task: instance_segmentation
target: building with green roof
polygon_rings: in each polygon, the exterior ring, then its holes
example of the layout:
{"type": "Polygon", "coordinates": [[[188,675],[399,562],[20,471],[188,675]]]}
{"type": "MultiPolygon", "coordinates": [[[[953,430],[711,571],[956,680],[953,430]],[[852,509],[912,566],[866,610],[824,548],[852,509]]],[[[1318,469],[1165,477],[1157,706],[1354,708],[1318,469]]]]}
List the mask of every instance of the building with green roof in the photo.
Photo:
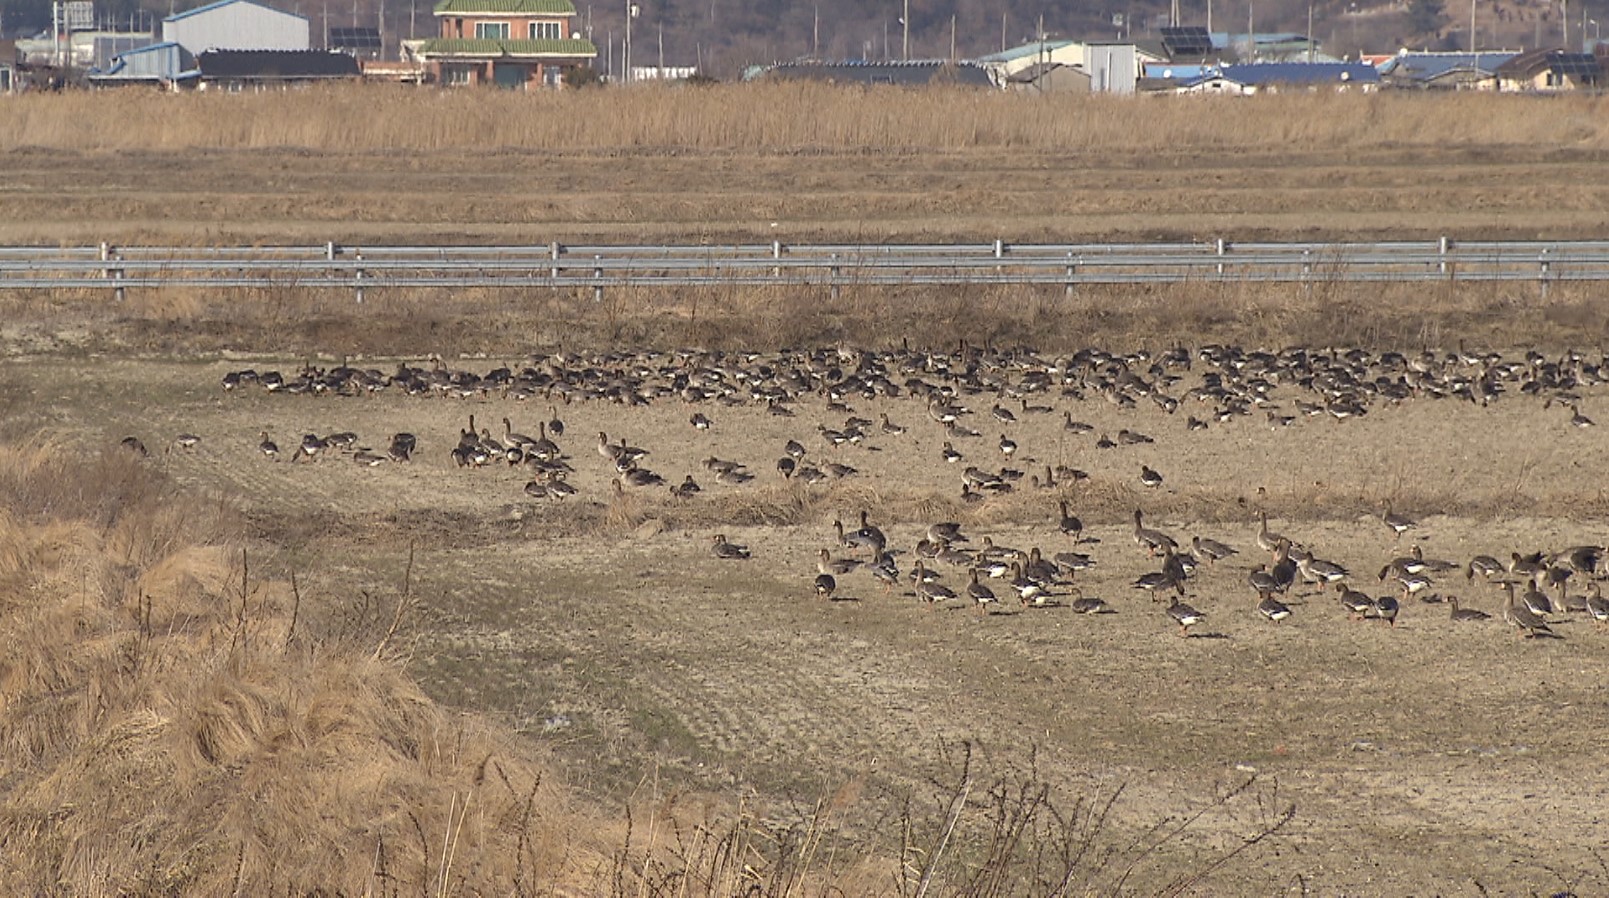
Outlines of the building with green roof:
{"type": "Polygon", "coordinates": [[[571,24],[577,13],[571,0],[440,0],[433,9],[439,23],[438,37],[424,41],[416,51],[437,83],[448,86],[493,85],[509,89],[534,89],[563,86],[568,72],[578,67],[590,66],[598,54],[592,42],[574,34],[571,24]]]}

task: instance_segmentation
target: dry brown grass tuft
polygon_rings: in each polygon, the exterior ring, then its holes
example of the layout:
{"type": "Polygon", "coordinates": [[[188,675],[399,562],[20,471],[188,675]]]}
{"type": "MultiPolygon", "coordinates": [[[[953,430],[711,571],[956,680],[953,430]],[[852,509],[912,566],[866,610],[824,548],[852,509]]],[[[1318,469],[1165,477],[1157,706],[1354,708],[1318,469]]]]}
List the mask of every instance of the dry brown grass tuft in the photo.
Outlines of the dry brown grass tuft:
{"type": "Polygon", "coordinates": [[[70,893],[486,893],[520,882],[527,893],[577,875],[572,865],[600,855],[568,835],[578,821],[564,796],[524,745],[472,718],[455,716],[432,703],[406,676],[392,649],[310,641],[295,634],[298,599],[283,583],[260,579],[213,513],[180,502],[146,466],[126,452],[85,460],[47,438],[0,449],[0,590],[0,838],[0,889],[11,894],[70,893]]]}

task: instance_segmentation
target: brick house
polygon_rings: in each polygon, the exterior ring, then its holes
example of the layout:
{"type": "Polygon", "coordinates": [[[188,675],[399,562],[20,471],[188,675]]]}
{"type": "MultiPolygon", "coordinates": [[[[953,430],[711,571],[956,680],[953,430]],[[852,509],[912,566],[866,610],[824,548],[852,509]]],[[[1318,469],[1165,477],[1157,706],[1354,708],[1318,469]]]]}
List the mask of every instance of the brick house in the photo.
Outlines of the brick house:
{"type": "Polygon", "coordinates": [[[563,85],[566,71],[591,64],[598,52],[590,40],[574,36],[572,23],[577,13],[571,0],[441,0],[433,9],[440,26],[438,37],[421,42],[417,54],[437,83],[447,86],[493,85],[509,89],[533,89],[563,85]]]}

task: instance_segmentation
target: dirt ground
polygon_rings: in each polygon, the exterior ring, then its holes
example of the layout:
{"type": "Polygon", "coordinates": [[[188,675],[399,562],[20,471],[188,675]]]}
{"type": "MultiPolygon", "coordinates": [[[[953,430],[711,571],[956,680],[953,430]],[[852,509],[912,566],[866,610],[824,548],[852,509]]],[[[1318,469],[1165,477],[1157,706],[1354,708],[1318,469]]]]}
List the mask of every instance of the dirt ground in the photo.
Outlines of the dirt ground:
{"type": "Polygon", "coordinates": [[[369,243],[416,244],[472,242],[524,244],[655,241],[1014,241],[1275,239],[1598,238],[1609,215],[1609,192],[1597,151],[1556,149],[1541,153],[1530,144],[1455,149],[1390,148],[1350,152],[1197,152],[1190,148],[1130,155],[983,150],[909,156],[850,153],[527,153],[514,149],[469,157],[451,152],[392,154],[284,151],[140,153],[17,152],[2,154],[0,243],[369,243]]]}
{"type": "MultiPolygon", "coordinates": [[[[1035,396],[1055,410],[998,426],[985,415],[993,396],[968,397],[981,437],[953,439],[965,462],[944,464],[940,428],[914,399],[848,400],[857,416],[903,423],[909,432],[831,450],[816,429],[843,423],[820,396],[800,401],[795,419],[706,403],[711,430],[690,427],[691,407],[674,399],[635,409],[598,401],[557,406],[578,494],[558,503],[525,497],[526,474],[501,465],[461,470],[448,456],[468,418],[500,435],[503,416],[527,433],[552,414],[541,399],[290,396],[219,389],[221,375],[239,367],[295,369],[297,361],[262,357],[224,361],[17,358],[0,365],[0,406],[12,428],[42,426],[94,447],[137,434],[184,486],[238,505],[331,616],[366,590],[396,592],[412,547],[414,673],[436,698],[493,714],[556,747],[576,785],[616,802],[656,777],[675,790],[808,801],[860,779],[909,790],[940,771],[939,746],[972,739],[1002,762],[1036,755],[1044,779],[1069,797],[1125,786],[1112,826],[1127,833],[1197,809],[1252,772],[1298,810],[1294,825],[1198,885],[1198,894],[1592,894],[1609,889],[1604,859],[1609,786],[1599,735],[1608,724],[1609,633],[1579,614],[1559,618],[1557,640],[1525,640],[1499,618],[1500,594],[1457,573],[1437,577],[1433,590],[1494,615],[1487,623],[1453,623],[1447,605],[1406,600],[1397,627],[1350,620],[1332,593],[1298,589],[1292,617],[1275,625],[1258,617],[1246,574],[1258,562],[1256,511],[1269,511],[1270,526],[1346,567],[1372,596],[1388,591],[1373,574],[1416,542],[1427,557],[1454,560],[1604,542],[1602,476],[1609,450],[1599,428],[1571,428],[1569,411],[1514,392],[1489,406],[1417,397],[1343,422],[1319,416],[1272,428],[1260,414],[1187,431],[1183,420],[1205,406],[1120,408],[1097,397],[1035,396]],[[1063,552],[1072,541],[1057,530],[1059,496],[1084,518],[1096,566],[1075,579],[1082,596],[1105,598],[1117,613],[1089,616],[1007,602],[985,616],[957,602],[933,610],[859,572],[844,576],[835,602],[812,595],[816,551],[833,545],[833,519],[855,526],[861,510],[886,529],[905,572],[927,521],[959,520],[972,541],[1063,552]],[[1132,541],[1131,510],[1184,541],[1202,534],[1241,551],[1188,583],[1188,600],[1208,616],[1186,639],[1131,581],[1159,565],[1132,541]],[[353,431],[372,446],[405,429],[421,440],[414,462],[362,468],[343,456],[305,463],[266,460],[255,448],[265,429],[288,451],[302,432],[353,431]],[[974,506],[959,502],[959,467],[1001,468],[1000,434],[1020,444],[1013,468],[1068,464],[1091,475],[1079,485],[1018,491],[974,506]],[[594,450],[599,430],[652,451],[645,461],[673,484],[692,473],[705,492],[683,503],[661,488],[612,499],[612,469],[594,450]],[[816,488],[781,481],[772,466],[789,438],[860,473],[816,488]],[[758,477],[739,487],[718,484],[699,461],[711,455],[745,462],[758,477]],[[717,531],[753,549],[751,561],[716,560],[708,545],[717,531]],[[1420,524],[1397,544],[1379,516],[1385,501],[1420,524]],[[1097,438],[1128,428],[1156,442],[1099,450],[1097,438]],[[192,451],[163,446],[185,430],[203,438],[192,451]],[[1156,491],[1137,482],[1142,463],[1166,476],[1156,491]],[[1085,435],[1063,429],[1063,412],[1095,427],[1085,435]]],[[[1246,815],[1208,815],[1180,843],[1196,863],[1256,828],[1246,815]]],[[[1159,859],[1141,867],[1129,886],[1156,889],[1178,870],[1159,859]]],[[[1581,413],[1609,417],[1602,387],[1582,391],[1581,413]]],[[[1278,387],[1273,398],[1288,411],[1296,388],[1278,387]]],[[[944,582],[960,590],[963,574],[942,564],[944,582]]],[[[498,362],[461,359],[454,366],[485,371],[498,362]]]]}

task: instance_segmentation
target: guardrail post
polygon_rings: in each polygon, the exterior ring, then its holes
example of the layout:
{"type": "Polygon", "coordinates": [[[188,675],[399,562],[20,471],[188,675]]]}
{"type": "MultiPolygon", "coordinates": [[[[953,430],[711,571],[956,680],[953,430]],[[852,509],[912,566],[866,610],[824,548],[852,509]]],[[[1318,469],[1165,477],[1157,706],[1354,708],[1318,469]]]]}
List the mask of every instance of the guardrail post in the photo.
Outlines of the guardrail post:
{"type": "MultiPolygon", "coordinates": [[[[120,260],[122,255],[111,245],[107,242],[101,242],[100,247],[100,260],[106,262],[120,260]]],[[[124,270],[119,267],[113,268],[109,266],[103,269],[103,277],[116,281],[121,281],[124,275],[124,270]]],[[[114,295],[114,300],[121,303],[126,299],[125,288],[119,284],[113,287],[114,295]]]]}
{"type": "Polygon", "coordinates": [[[994,242],[993,254],[996,259],[1003,258],[1005,251],[1005,245],[1002,239],[997,238],[994,242]]]}
{"type": "MultiPolygon", "coordinates": [[[[1222,259],[1225,255],[1228,248],[1228,243],[1221,237],[1216,240],[1216,255],[1222,259]]],[[[1217,273],[1221,278],[1224,274],[1225,268],[1223,261],[1218,261],[1216,268],[1217,273]]]]}
{"type": "Polygon", "coordinates": [[[1447,258],[1451,244],[1449,238],[1444,235],[1439,238],[1438,245],[1438,252],[1440,256],[1439,269],[1440,273],[1444,275],[1448,274],[1449,270],[1449,263],[1447,258]]]}
{"type": "MultiPolygon", "coordinates": [[[[783,248],[780,240],[773,240],[771,248],[771,255],[774,260],[779,260],[782,254],[783,248]]],[[[772,277],[779,280],[781,276],[781,270],[780,266],[774,266],[772,270],[772,277]]]]}
{"type": "Polygon", "coordinates": [[[1540,268],[1539,277],[1541,298],[1546,299],[1548,295],[1550,274],[1550,269],[1549,248],[1545,247],[1541,250],[1540,261],[1540,268]]]}
{"type": "Polygon", "coordinates": [[[833,253],[829,255],[833,263],[830,269],[830,296],[833,301],[839,300],[840,296],[840,287],[838,282],[840,271],[837,261],[838,257],[836,253],[833,253]]]}
{"type": "Polygon", "coordinates": [[[1074,281],[1077,266],[1072,253],[1067,253],[1066,275],[1066,279],[1064,287],[1064,296],[1071,298],[1074,291],[1074,281]]]}
{"type": "Polygon", "coordinates": [[[1301,279],[1304,290],[1304,296],[1311,296],[1311,275],[1312,271],[1311,252],[1310,248],[1304,248],[1302,252],[1302,258],[1301,279]]]}
{"type": "Polygon", "coordinates": [[[603,288],[601,281],[603,274],[603,268],[597,263],[601,262],[601,255],[595,254],[594,258],[595,262],[595,266],[593,274],[596,282],[594,286],[594,302],[601,303],[603,296],[603,288]]]}
{"type": "Polygon", "coordinates": [[[560,270],[558,264],[562,251],[562,247],[558,241],[552,241],[549,246],[549,254],[552,264],[550,277],[556,281],[560,275],[560,270]]]}
{"type": "MultiPolygon", "coordinates": [[[[355,297],[357,304],[364,304],[364,292],[363,281],[365,274],[363,268],[359,267],[354,270],[355,297]]],[[[355,253],[355,260],[361,264],[362,258],[361,249],[355,253]]]]}

